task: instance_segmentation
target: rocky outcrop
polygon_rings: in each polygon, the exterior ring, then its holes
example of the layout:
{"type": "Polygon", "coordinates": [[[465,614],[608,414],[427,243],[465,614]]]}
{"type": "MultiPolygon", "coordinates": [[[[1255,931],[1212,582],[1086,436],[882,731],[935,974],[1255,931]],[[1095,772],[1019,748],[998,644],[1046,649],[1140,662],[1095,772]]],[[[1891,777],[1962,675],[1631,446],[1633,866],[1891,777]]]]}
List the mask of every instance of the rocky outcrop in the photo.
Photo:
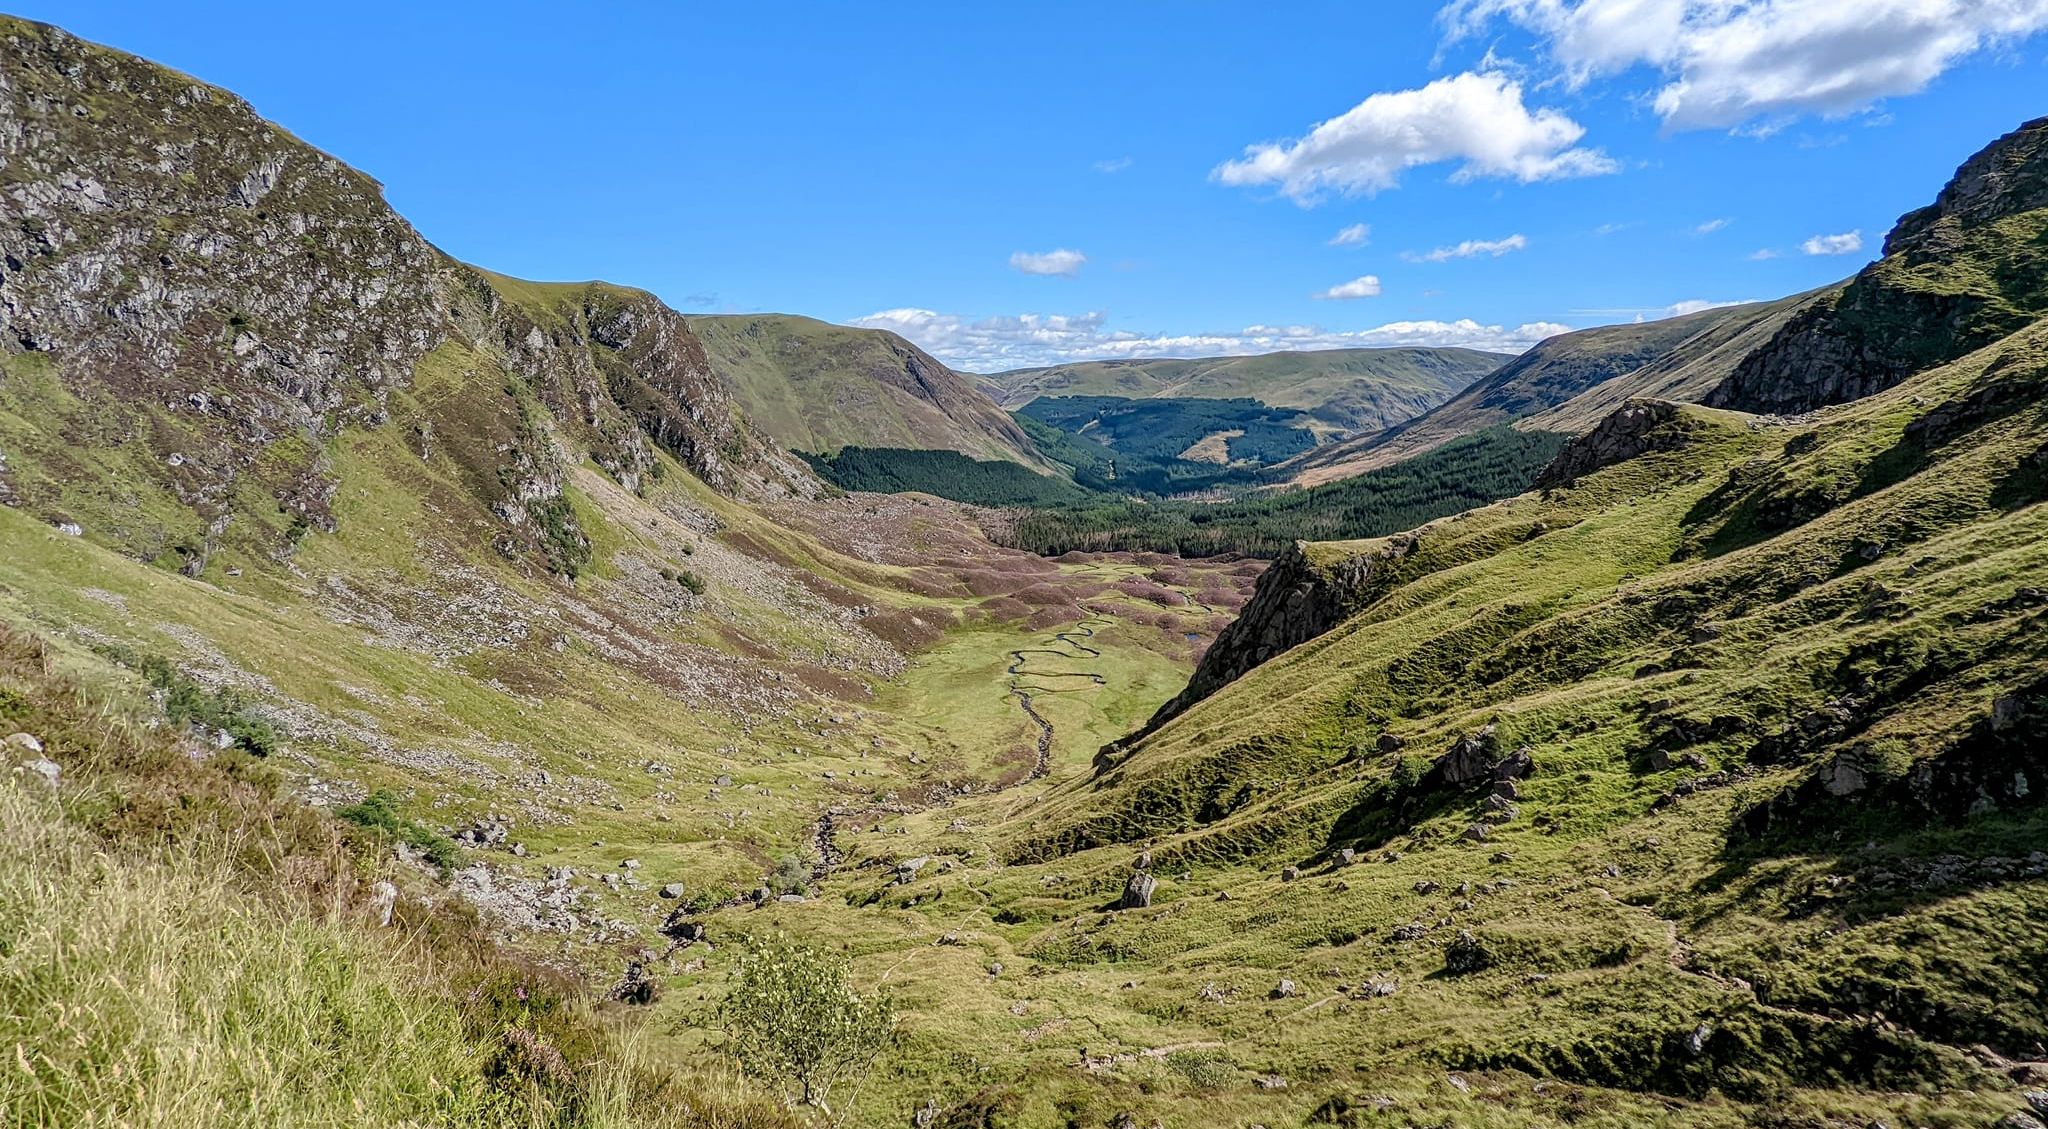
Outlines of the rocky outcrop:
{"type": "Polygon", "coordinates": [[[739,493],[811,482],[806,470],[748,434],[684,320],[648,294],[595,284],[552,288],[499,279],[448,260],[387,206],[375,181],[266,122],[241,98],[145,61],[27,21],[0,17],[0,396],[39,396],[30,410],[14,404],[37,433],[7,437],[5,499],[60,523],[84,517],[87,531],[148,560],[175,550],[196,573],[220,539],[239,536],[282,554],[308,529],[331,530],[338,479],[330,444],[348,428],[382,428],[400,416],[419,455],[452,454],[481,505],[506,523],[501,550],[547,549],[551,569],[571,572],[581,534],[561,494],[564,463],[589,455],[631,489],[655,466],[650,439],[718,489],[739,493]],[[423,417],[405,398],[422,366],[451,349],[465,354],[460,367],[481,386],[460,400],[462,418],[423,417]],[[138,506],[136,496],[168,496],[175,507],[138,506]]]}
{"type": "Polygon", "coordinates": [[[1652,451],[1676,449],[1687,441],[1687,429],[1674,425],[1682,413],[1678,404],[1656,400],[1630,400],[1610,414],[1594,430],[1571,441],[1537,477],[1536,486],[1543,489],[1571,485],[1584,475],[1652,451]]]}
{"type": "Polygon", "coordinates": [[[1762,412],[1796,412],[1863,397],[1888,388],[1911,374],[1948,361],[2000,339],[2048,313],[2048,117],[2026,123],[1965,162],[1932,205],[1902,216],[1886,239],[1881,260],[1864,269],[1832,298],[1801,311],[1707,396],[1708,404],[1762,412]]]}
{"type": "Polygon", "coordinates": [[[1375,543],[1372,548],[1323,563],[1311,554],[1328,550],[1326,545],[1313,550],[1307,542],[1298,542],[1281,555],[1261,576],[1254,593],[1236,620],[1226,626],[1200,661],[1186,688],[1156,712],[1147,728],[1157,727],[1276,655],[1326,633],[1367,604],[1389,585],[1388,570],[1414,550],[1414,535],[1406,534],[1375,543]]]}

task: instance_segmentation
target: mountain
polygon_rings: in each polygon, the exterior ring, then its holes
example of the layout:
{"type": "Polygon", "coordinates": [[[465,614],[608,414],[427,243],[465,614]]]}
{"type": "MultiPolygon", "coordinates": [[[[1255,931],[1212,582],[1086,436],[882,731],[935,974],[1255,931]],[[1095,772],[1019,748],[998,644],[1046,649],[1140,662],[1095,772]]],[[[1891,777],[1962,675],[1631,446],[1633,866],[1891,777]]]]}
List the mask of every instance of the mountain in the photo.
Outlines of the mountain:
{"type": "Polygon", "coordinates": [[[1629,377],[1622,399],[1637,393],[1682,397],[1708,392],[1741,356],[1744,344],[1756,339],[1760,327],[1774,328],[1810,297],[1797,296],[1776,302],[1734,305],[1656,321],[1585,329],[1548,338],[1430,411],[1388,430],[1355,436],[1308,452],[1280,469],[1303,486],[1330,481],[1417,455],[1448,441],[1505,422],[1531,421],[1524,425],[1576,431],[1592,425],[1603,414],[1557,409],[1583,394],[1629,377]]]}
{"type": "Polygon", "coordinates": [[[2005,337],[2048,313],[2048,141],[2048,117],[2024,124],[1966,162],[1932,205],[1903,216],[1886,238],[1882,257],[1843,286],[1806,309],[1740,363],[1705,399],[1709,403],[1758,411],[1795,412],[1858,398],[1894,385],[1908,375],[2005,337]]]}
{"type": "MultiPolygon", "coordinates": [[[[1556,1084],[1665,1096],[1683,1124],[1713,1120],[1693,1103],[1768,1092],[1772,1108],[1815,1100],[1835,1119],[1925,1121],[1942,1105],[1993,1121],[2048,1078],[2048,1028],[2032,995],[2048,946],[2032,922],[2048,908],[2048,855],[2032,849],[2048,825],[2040,788],[2048,760],[2048,321],[2038,317],[1986,342],[1976,320],[1902,321],[1928,363],[1897,377],[1867,372],[1880,391],[1794,416],[1759,415],[1661,399],[1627,399],[1566,446],[1529,494],[1367,542],[1301,543],[1277,562],[1177,696],[1141,732],[1104,750],[1090,784],[1065,790],[1002,841],[1007,859],[1111,890],[1134,856],[1159,877],[1150,912],[1105,916],[1062,932],[1059,951],[1110,960],[1168,999],[1227,965],[1351,1005],[1233,1043],[1247,1058],[1312,1072],[1318,1110],[1398,1109],[1412,1123],[1447,1107],[1424,1095],[1447,1068],[1490,1107],[1509,1101],[1502,1079],[1534,1072],[1556,1084]],[[1343,1046],[1342,1064],[1317,1073],[1318,1047],[1343,1046]],[[1908,1092],[1952,1085],[1940,1101],[1908,1092]]],[[[1686,344],[1670,345],[1671,326],[1634,329],[1644,344],[1710,357],[1732,342],[1767,351],[1829,322],[1839,291],[1691,323],[1686,344]]],[[[2017,184],[2048,168],[2048,154],[2014,158],[2010,137],[1965,166],[1942,199],[1954,200],[1989,163],[2017,184]]],[[[1965,233],[1916,261],[1923,275],[1968,274],[1985,244],[1965,233]]],[[[1818,370],[1791,370],[1770,401],[1855,389],[1818,370]]],[[[1234,1022],[1228,994],[1203,992],[1188,1009],[1196,1027],[1234,1022]]],[[[2014,192],[1975,222],[2010,230],[2032,199],[2014,192]]],[[[1576,1116],[1535,1102],[1518,1115],[1534,1123],[1576,1116]]]]}
{"type": "Polygon", "coordinates": [[[815,454],[834,453],[846,446],[956,451],[980,459],[1002,459],[1042,466],[1042,460],[1024,432],[972,382],[892,332],[841,326],[789,315],[719,315],[686,319],[705,349],[712,368],[747,419],[781,447],[815,454]]]}
{"type": "Polygon", "coordinates": [[[1326,434],[1381,430],[1422,413],[1511,359],[1508,355],[1453,348],[1368,348],[1281,352],[1251,356],[1186,359],[1139,359],[1084,362],[1004,372],[979,378],[1002,406],[1016,410],[1039,396],[1114,396],[1130,398],[1251,398],[1273,407],[1297,409],[1312,418],[1326,434]]]}
{"type": "MultiPolygon", "coordinates": [[[[373,180],[285,134],[227,92],[46,26],[0,18],[0,788],[2,1107],[40,1124],[594,1126],[1675,1125],[2028,1125],[2048,1079],[2048,448],[2048,322],[1904,321],[1918,358],[1867,396],[1786,415],[1657,398],[1713,388],[1846,289],[1553,346],[1497,391],[1499,402],[1569,414],[1572,432],[1526,493],[1381,538],[1298,543],[1274,563],[1079,552],[1051,559],[995,546],[982,526],[1016,518],[921,497],[828,491],[731,394],[697,328],[643,291],[604,283],[525,283],[449,260],[387,207],[373,180]],[[1608,368],[1586,396],[1635,390],[1604,412],[1555,392],[1608,368]]],[[[2029,193],[1970,184],[2027,185],[2042,159],[2012,147],[1965,167],[1912,270],[1975,276],[2029,193]]],[[[1773,402],[1816,394],[1797,366],[1739,388],[1773,402]]],[[[1390,500],[1424,506],[1458,484],[1420,475],[1390,500]]]]}

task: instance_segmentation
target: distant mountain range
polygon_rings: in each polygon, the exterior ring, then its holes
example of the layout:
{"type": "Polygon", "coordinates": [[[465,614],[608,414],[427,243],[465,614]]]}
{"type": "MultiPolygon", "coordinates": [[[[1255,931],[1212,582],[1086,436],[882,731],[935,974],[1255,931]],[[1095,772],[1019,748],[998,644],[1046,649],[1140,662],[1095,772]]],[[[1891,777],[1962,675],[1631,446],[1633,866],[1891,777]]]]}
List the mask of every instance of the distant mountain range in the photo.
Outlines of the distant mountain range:
{"type": "Polygon", "coordinates": [[[1093,361],[1007,371],[977,378],[999,405],[1014,410],[1038,397],[1086,395],[1137,398],[1253,398],[1273,407],[1297,409],[1309,418],[1311,427],[1325,436],[1377,431],[1422,414],[1513,358],[1509,355],[1458,348],[1357,348],[1190,359],[1161,358],[1093,361]]]}

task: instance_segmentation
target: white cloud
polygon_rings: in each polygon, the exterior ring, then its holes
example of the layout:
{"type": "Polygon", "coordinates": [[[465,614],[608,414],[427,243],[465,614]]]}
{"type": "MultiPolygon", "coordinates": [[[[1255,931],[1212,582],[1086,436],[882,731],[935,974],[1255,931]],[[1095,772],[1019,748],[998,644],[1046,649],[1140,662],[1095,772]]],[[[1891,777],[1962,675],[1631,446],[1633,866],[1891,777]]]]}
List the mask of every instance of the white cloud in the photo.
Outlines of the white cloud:
{"type": "Polygon", "coordinates": [[[1804,254],[1811,256],[1838,255],[1855,253],[1862,249],[1862,239],[1860,230],[1853,230],[1849,232],[1837,234],[1821,234],[1810,237],[1801,244],[1801,249],[1804,254]]]}
{"type": "Polygon", "coordinates": [[[1751,253],[1748,257],[1751,261],[1767,261],[1776,259],[1781,257],[1781,252],[1772,248],[1761,248],[1751,253]]]}
{"type": "Polygon", "coordinates": [[[1009,265],[1024,274],[1043,276],[1073,277],[1087,261],[1086,255],[1078,251],[1063,248],[1044,253],[1015,252],[1010,256],[1009,265]]]}
{"type": "Polygon", "coordinates": [[[1437,263],[1483,256],[1497,257],[1527,248],[1527,238],[1518,233],[1499,240],[1465,240],[1454,246],[1437,248],[1427,252],[1403,252],[1400,257],[1405,261],[1413,263],[1437,263]]]}
{"type": "Polygon", "coordinates": [[[1329,246],[1352,247],[1365,245],[1369,242],[1371,230],[1369,225],[1357,222],[1342,229],[1327,242],[1329,246]]]}
{"type": "Polygon", "coordinates": [[[1129,168],[1134,164],[1134,159],[1127,156],[1112,159],[1100,160],[1093,163],[1095,171],[1105,174],[1113,174],[1129,168]]]}
{"type": "Polygon", "coordinates": [[[1314,295],[1315,299],[1348,300],[1376,297],[1381,294],[1381,284],[1379,278],[1373,275],[1364,275],[1348,282],[1342,283],[1314,295]]]}
{"type": "Polygon", "coordinates": [[[1627,318],[1635,323],[1682,316],[1707,310],[1751,303],[1757,299],[1720,300],[1686,299],[1661,307],[1618,307],[1573,309],[1572,314],[1608,319],[1627,318]]]}
{"type": "Polygon", "coordinates": [[[1094,359],[1170,356],[1193,357],[1355,347],[1463,347],[1502,352],[1520,352],[1546,337],[1570,331],[1572,327],[1552,322],[1533,322],[1511,327],[1481,323],[1472,319],[1399,321],[1357,331],[1335,331],[1312,325],[1278,326],[1253,325],[1237,331],[1182,335],[1141,333],[1108,329],[1106,315],[1096,312],[1072,316],[1028,314],[975,319],[923,309],[907,308],[881,311],[852,321],[852,325],[896,331],[949,364],[967,371],[982,372],[1094,359]]]}
{"type": "Polygon", "coordinates": [[[1699,224],[1694,228],[1695,234],[1703,236],[1714,233],[1727,227],[1732,221],[1727,218],[1715,218],[1699,224]]]}
{"type": "Polygon", "coordinates": [[[1576,146],[1585,129],[1558,109],[1531,110],[1524,104],[1521,85],[1501,73],[1465,73],[1440,79],[1418,89],[1373,94],[1345,113],[1316,125],[1300,140],[1249,145],[1243,157],[1217,167],[1212,176],[1232,186],[1276,185],[1299,204],[1311,204],[1327,191],[1370,194],[1394,187],[1406,168],[1458,160],[1454,180],[1494,177],[1529,182],[1614,173],[1619,166],[1600,151],[1576,146]]]}
{"type": "Polygon", "coordinates": [[[1663,311],[1664,316],[1671,317],[1681,316],[1713,309],[1745,304],[1755,299],[1721,300],[1687,299],[1674,303],[1663,311]]]}
{"type": "Polygon", "coordinates": [[[1480,34],[1501,17],[1539,35],[1549,56],[1573,86],[1642,65],[1658,70],[1664,79],[1651,104],[1671,129],[1732,128],[1763,119],[1766,129],[1803,114],[1838,117],[1861,110],[1886,97],[1916,93],[1964,57],[2048,28],[2048,0],[1454,0],[1441,14],[1452,39],[1480,34]]]}
{"type": "Polygon", "coordinates": [[[1599,225],[1593,230],[1596,236],[1604,237],[1638,226],[1641,221],[1629,221],[1625,222],[1612,222],[1599,225]]]}

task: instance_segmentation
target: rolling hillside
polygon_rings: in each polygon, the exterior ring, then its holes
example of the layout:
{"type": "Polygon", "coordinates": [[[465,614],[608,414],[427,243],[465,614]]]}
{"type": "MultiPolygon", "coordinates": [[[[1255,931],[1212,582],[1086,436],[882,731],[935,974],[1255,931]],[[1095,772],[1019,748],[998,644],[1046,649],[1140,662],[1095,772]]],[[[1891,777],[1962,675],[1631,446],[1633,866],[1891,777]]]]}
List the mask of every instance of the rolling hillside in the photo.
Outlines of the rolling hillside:
{"type": "MultiPolygon", "coordinates": [[[[1729,343],[1754,340],[1756,325],[1775,327],[1803,297],[1775,302],[1717,308],[1675,318],[1581,330],[1547,339],[1426,413],[1386,431],[1356,436],[1309,452],[1279,469],[1298,483],[1311,486],[1410,458],[1452,439],[1502,423],[1515,422],[1558,408],[1584,393],[1653,366],[1660,372],[1686,370],[1674,379],[1631,381],[1629,394],[1704,395],[1743,355],[1729,355],[1729,343]]],[[[1590,428],[1604,412],[1564,410],[1542,427],[1556,431],[1590,428]]]]}
{"type": "Polygon", "coordinates": [[[1010,371],[977,378],[1005,408],[1017,409],[1039,396],[1116,396],[1130,398],[1252,398],[1270,406],[1301,410],[1325,435],[1377,431],[1423,413],[1512,358],[1506,355],[1463,349],[1389,348],[1385,349],[1343,349],[1195,359],[1143,359],[1098,361],[1010,371]]]}
{"type": "Polygon", "coordinates": [[[782,448],[826,455],[847,446],[956,451],[978,459],[1006,459],[1037,466],[1043,463],[1028,437],[974,383],[891,332],[834,325],[789,315],[720,315],[686,319],[703,345],[712,369],[749,420],[782,448]]]}
{"type": "MultiPolygon", "coordinates": [[[[1810,295],[1556,337],[1390,435],[1309,452],[1332,477],[1410,449],[1431,454],[1349,482],[1215,506],[1120,499],[1071,529],[917,496],[832,491],[789,448],[839,443],[848,476],[903,470],[862,443],[930,444],[920,462],[1016,488],[957,452],[1030,459],[994,405],[898,338],[786,318],[688,319],[630,286],[522,281],[451,260],[387,205],[375,180],[273,126],[232,93],[42,24],[0,21],[0,746],[0,1109],[21,1125],[269,1126],[296,1122],[602,1129],[1138,1129],[1169,1126],[1778,1129],[2037,1127],[2048,1100],[2048,338],[2037,269],[2048,218],[2048,132],[2036,122],[1986,148],[1853,282],[1810,295]],[[1264,561],[1093,551],[1127,528],[1194,551],[1256,537],[1264,561]],[[827,1105],[807,1073],[856,1040],[861,1052],[827,1105]]],[[[1264,395],[1161,384],[1139,402],[1264,395]]]]}

